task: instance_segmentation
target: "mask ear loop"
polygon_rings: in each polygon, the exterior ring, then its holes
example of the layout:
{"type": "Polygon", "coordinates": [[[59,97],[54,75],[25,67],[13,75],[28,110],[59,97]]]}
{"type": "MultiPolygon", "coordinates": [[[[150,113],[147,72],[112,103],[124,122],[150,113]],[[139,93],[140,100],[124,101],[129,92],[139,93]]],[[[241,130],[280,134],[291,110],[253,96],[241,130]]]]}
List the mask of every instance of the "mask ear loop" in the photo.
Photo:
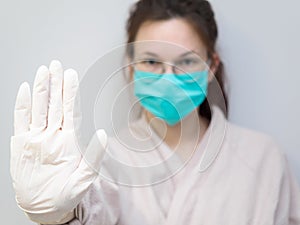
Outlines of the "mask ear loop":
{"type": "Polygon", "coordinates": [[[209,78],[210,76],[214,77],[214,75],[211,69],[211,67],[213,64],[213,60],[210,58],[208,58],[205,63],[206,63],[206,69],[203,71],[206,71],[208,74],[208,83],[210,83],[209,78]]]}
{"type": "Polygon", "coordinates": [[[209,73],[210,68],[212,64],[212,62],[211,58],[208,58],[205,62],[207,68],[206,69],[209,73]]]}

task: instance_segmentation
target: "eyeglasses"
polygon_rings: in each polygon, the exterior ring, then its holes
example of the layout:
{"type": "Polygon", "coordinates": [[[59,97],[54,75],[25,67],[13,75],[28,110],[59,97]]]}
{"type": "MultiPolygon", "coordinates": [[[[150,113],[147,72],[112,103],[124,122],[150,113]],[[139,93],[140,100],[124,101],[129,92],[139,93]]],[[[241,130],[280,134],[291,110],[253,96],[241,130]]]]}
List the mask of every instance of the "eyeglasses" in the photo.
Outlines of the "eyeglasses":
{"type": "Polygon", "coordinates": [[[206,62],[197,57],[184,57],[186,58],[179,59],[173,62],[163,62],[158,59],[154,58],[147,58],[139,60],[138,61],[134,63],[134,69],[146,72],[151,72],[157,74],[162,74],[166,72],[166,66],[171,66],[172,68],[173,73],[177,74],[177,75],[196,72],[199,71],[207,70],[209,67],[206,62]]]}

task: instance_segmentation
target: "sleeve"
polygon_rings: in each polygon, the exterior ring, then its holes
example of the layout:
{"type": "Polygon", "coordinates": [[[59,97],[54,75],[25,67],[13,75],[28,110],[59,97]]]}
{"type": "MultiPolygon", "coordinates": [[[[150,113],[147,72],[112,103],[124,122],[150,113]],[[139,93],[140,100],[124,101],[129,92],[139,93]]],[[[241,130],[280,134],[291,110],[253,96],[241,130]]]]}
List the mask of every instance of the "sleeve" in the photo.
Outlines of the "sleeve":
{"type": "Polygon", "coordinates": [[[284,160],[285,164],[284,171],[281,181],[280,189],[279,189],[277,205],[275,216],[275,224],[282,225],[299,225],[300,223],[300,189],[295,177],[291,170],[287,160],[286,156],[284,156],[284,160]]]}
{"type": "MultiPolygon", "coordinates": [[[[118,191],[118,187],[117,185],[98,178],[97,178],[95,182],[93,183],[84,197],[74,210],[75,216],[72,220],[66,223],[62,223],[61,225],[91,225],[95,224],[100,225],[116,225],[119,217],[120,206],[119,202],[118,191]]],[[[42,223],[38,225],[43,225],[42,223]]]]}

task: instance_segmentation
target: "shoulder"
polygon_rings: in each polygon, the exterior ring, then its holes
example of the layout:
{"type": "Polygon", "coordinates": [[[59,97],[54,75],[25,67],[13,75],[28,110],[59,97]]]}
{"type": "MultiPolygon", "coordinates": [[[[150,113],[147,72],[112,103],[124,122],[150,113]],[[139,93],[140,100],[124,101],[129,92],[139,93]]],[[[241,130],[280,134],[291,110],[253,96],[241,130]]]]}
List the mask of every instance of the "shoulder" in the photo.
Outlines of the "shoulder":
{"type": "Polygon", "coordinates": [[[227,124],[227,131],[229,132],[230,138],[233,142],[234,140],[236,144],[241,145],[247,145],[252,148],[253,147],[262,147],[266,145],[274,145],[278,147],[279,147],[279,145],[275,139],[274,137],[267,133],[238,125],[234,123],[228,121],[227,124]]]}
{"type": "Polygon", "coordinates": [[[242,162],[250,169],[257,172],[258,171],[267,170],[272,167],[274,172],[280,173],[284,170],[285,162],[285,154],[282,148],[275,138],[268,134],[263,132],[248,128],[235,124],[231,122],[227,122],[228,145],[230,150],[230,154],[236,159],[242,162]]]}

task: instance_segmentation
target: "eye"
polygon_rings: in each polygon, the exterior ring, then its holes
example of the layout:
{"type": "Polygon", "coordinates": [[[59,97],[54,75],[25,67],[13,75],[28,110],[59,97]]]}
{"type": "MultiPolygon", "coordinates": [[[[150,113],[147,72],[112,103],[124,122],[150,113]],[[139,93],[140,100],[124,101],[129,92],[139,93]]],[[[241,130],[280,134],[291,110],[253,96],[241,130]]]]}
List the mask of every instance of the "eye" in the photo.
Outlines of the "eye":
{"type": "Polygon", "coordinates": [[[155,59],[146,59],[142,61],[143,64],[153,66],[161,63],[157,60],[155,59]]]}
{"type": "Polygon", "coordinates": [[[187,59],[183,59],[178,62],[179,65],[187,66],[195,64],[197,62],[195,60],[190,58],[185,58],[187,59]]]}

